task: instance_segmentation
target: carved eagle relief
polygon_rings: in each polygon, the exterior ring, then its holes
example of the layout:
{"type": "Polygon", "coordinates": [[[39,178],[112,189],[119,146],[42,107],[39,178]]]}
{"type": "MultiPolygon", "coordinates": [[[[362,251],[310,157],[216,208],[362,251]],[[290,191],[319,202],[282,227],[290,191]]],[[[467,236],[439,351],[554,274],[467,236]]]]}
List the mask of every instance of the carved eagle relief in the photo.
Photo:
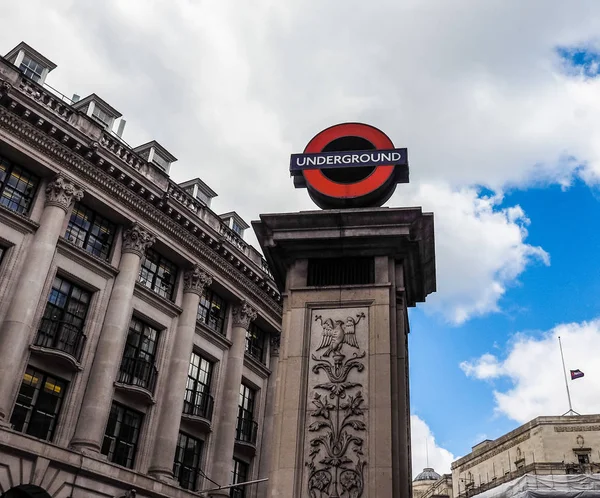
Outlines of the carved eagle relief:
{"type": "Polygon", "coordinates": [[[319,321],[322,328],[322,336],[320,345],[316,350],[318,351],[322,349],[327,348],[323,355],[327,357],[333,352],[336,354],[341,354],[342,345],[346,344],[358,350],[359,346],[356,337],[356,326],[365,315],[364,313],[356,314],[356,319],[350,316],[348,316],[345,322],[341,320],[334,320],[327,318],[324,322],[321,315],[315,316],[315,321],[319,321]]]}

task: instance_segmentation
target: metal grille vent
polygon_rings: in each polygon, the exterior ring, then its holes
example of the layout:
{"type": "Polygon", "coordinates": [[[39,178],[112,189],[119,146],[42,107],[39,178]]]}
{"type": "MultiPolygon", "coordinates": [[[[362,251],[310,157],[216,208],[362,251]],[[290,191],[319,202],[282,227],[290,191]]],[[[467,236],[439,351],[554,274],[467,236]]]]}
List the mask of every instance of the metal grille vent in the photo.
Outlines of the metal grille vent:
{"type": "Polygon", "coordinates": [[[366,284],[370,284],[374,283],[374,259],[366,257],[354,257],[352,258],[342,258],[310,259],[308,263],[308,272],[307,285],[314,286],[349,285],[366,284]]]}

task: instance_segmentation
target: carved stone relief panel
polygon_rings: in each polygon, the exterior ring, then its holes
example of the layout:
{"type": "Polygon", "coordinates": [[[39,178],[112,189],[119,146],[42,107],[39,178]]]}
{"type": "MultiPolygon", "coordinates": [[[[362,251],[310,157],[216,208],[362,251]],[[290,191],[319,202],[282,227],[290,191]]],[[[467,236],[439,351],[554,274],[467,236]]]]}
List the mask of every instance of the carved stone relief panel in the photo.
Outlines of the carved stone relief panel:
{"type": "Polygon", "coordinates": [[[363,496],[366,478],[368,454],[367,442],[368,420],[368,356],[369,334],[368,307],[355,308],[319,309],[312,310],[311,321],[305,449],[305,472],[303,484],[310,498],[359,498],[363,496]]]}

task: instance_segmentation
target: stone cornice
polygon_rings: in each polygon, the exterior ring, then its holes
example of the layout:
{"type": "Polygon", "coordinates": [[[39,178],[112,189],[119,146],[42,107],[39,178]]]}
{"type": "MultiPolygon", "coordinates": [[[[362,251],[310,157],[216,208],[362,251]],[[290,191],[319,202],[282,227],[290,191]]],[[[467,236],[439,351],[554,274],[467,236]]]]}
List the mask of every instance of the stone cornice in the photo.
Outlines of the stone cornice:
{"type": "Polygon", "coordinates": [[[169,316],[174,317],[178,316],[182,313],[182,308],[152,291],[140,283],[136,281],[134,293],[134,296],[151,305],[169,316]]]}
{"type": "Polygon", "coordinates": [[[244,366],[258,375],[262,378],[266,378],[270,376],[271,370],[265,365],[261,362],[246,353],[244,356],[244,366]]]}
{"type": "Polygon", "coordinates": [[[107,262],[95,256],[65,239],[64,237],[59,237],[57,245],[58,252],[64,255],[77,263],[106,278],[114,278],[120,271],[107,262]]]}
{"type": "Polygon", "coordinates": [[[212,343],[218,347],[223,350],[227,350],[231,347],[233,343],[223,335],[216,332],[212,331],[207,327],[203,324],[196,322],[196,334],[200,335],[204,339],[212,343]]]}
{"type": "Polygon", "coordinates": [[[8,130],[21,140],[59,163],[66,169],[113,198],[119,200],[154,228],[155,232],[168,234],[221,277],[231,282],[254,300],[263,304],[262,309],[277,321],[281,320],[282,307],[254,282],[214,249],[207,246],[200,237],[194,236],[143,197],[129,190],[114,178],[72,150],[27,121],[0,106],[0,127],[8,130]]]}
{"type": "Polygon", "coordinates": [[[0,221],[5,224],[24,234],[35,232],[39,227],[39,224],[31,220],[25,216],[17,213],[9,209],[4,206],[0,205],[0,221]]]}

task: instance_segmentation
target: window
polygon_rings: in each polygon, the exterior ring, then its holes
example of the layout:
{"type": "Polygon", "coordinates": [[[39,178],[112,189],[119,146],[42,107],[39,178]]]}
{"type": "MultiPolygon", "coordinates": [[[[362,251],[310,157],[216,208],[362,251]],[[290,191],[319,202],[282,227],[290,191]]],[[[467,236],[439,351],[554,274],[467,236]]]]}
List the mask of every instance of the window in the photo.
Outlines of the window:
{"type": "Polygon", "coordinates": [[[92,112],[92,117],[96,118],[99,121],[107,127],[109,127],[113,118],[110,115],[100,108],[96,102],[94,102],[94,108],[92,112]]]}
{"type": "Polygon", "coordinates": [[[19,69],[28,77],[39,83],[42,79],[42,75],[45,68],[41,65],[26,55],[25,55],[20,65],[19,69]]]}
{"type": "Polygon", "coordinates": [[[74,206],[65,235],[66,239],[88,252],[105,260],[109,257],[116,229],[115,225],[95,212],[79,203],[74,206]]]}
{"type": "Polygon", "coordinates": [[[256,391],[252,389],[244,384],[240,384],[239,404],[239,408],[236,433],[236,439],[243,442],[256,443],[257,425],[253,418],[254,407],[256,395],[256,391]]]}
{"type": "Polygon", "coordinates": [[[7,250],[5,247],[0,246],[0,264],[2,263],[4,256],[7,250]]]}
{"type": "Polygon", "coordinates": [[[579,464],[589,464],[589,454],[577,454],[579,464]]]}
{"type": "Polygon", "coordinates": [[[195,353],[192,352],[188,373],[185,397],[184,401],[183,412],[190,415],[199,416],[210,420],[212,416],[213,400],[209,393],[213,367],[212,363],[195,353]]]}
{"type": "Polygon", "coordinates": [[[113,402],[110,413],[101,450],[101,453],[107,456],[109,461],[129,468],[133,468],[141,424],[143,415],[120,404],[113,402]]]}
{"type": "Polygon", "coordinates": [[[38,178],[23,169],[0,156],[0,204],[20,214],[27,214],[31,206],[38,183],[38,178]]]}
{"type": "Polygon", "coordinates": [[[132,316],[119,374],[119,382],[131,385],[142,387],[153,392],[156,380],[157,372],[155,365],[155,359],[158,336],[158,331],[136,318],[132,316]]]}
{"type": "MultiPolygon", "coordinates": [[[[232,480],[232,484],[247,482],[248,480],[248,476],[249,464],[235,458],[233,460],[232,480]]],[[[230,498],[245,498],[246,494],[245,491],[247,486],[243,486],[238,488],[231,488],[230,494],[230,498]]]]}
{"type": "Polygon", "coordinates": [[[177,270],[176,266],[165,258],[152,249],[147,249],[141,265],[139,280],[143,285],[165,298],[172,300],[175,281],[177,270]]]}
{"type": "Polygon", "coordinates": [[[238,234],[241,238],[243,236],[244,230],[234,219],[232,222],[232,230],[238,234]]]}
{"type": "Polygon", "coordinates": [[[79,359],[84,345],[85,338],[83,330],[91,298],[91,294],[67,280],[57,276],[54,280],[52,287],[41,322],[35,342],[37,346],[47,347],[63,351],[79,359]]]}
{"type": "Polygon", "coordinates": [[[197,321],[206,325],[212,330],[218,333],[224,334],[224,327],[226,311],[226,304],[225,300],[213,291],[209,289],[205,289],[200,301],[198,310],[197,321]]]}
{"type": "Polygon", "coordinates": [[[245,349],[246,353],[258,360],[258,361],[263,362],[264,360],[264,355],[265,333],[257,326],[251,321],[249,328],[246,332],[246,340],[245,349]]]}
{"type": "Polygon", "coordinates": [[[38,438],[51,441],[59,414],[67,383],[60,379],[32,368],[28,367],[24,375],[17,399],[10,421],[14,429],[38,438]]]}
{"type": "Polygon", "coordinates": [[[185,489],[195,491],[199,472],[201,455],[203,444],[201,440],[192,437],[180,432],[177,445],[173,469],[174,476],[179,482],[181,487],[185,489]]]}

